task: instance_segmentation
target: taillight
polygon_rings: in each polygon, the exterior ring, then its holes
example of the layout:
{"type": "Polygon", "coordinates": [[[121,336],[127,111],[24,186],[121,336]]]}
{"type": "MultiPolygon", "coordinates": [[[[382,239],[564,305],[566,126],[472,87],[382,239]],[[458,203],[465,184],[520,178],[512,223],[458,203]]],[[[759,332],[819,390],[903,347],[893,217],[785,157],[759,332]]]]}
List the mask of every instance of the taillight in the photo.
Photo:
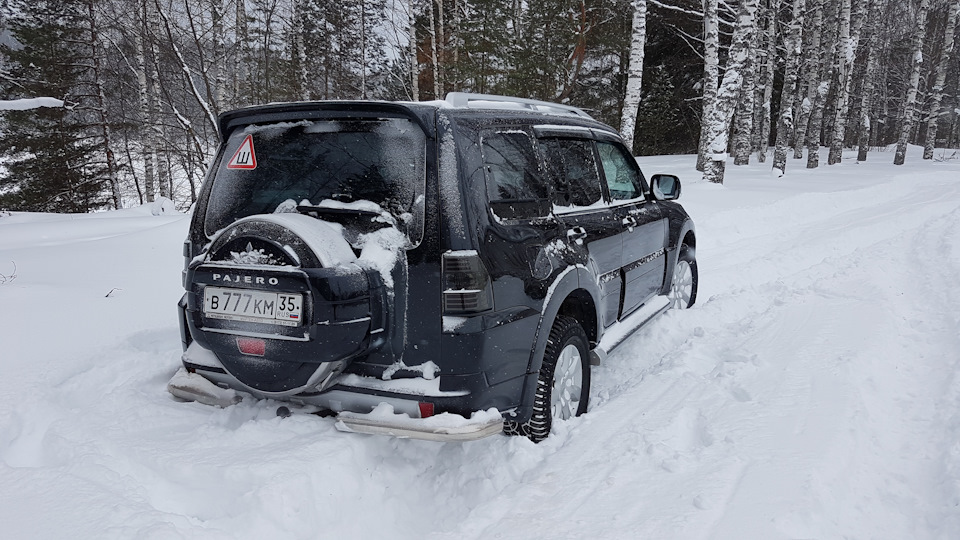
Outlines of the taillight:
{"type": "Polygon", "coordinates": [[[445,314],[463,314],[483,312],[492,309],[493,305],[489,274],[475,251],[451,251],[443,254],[443,306],[445,314]]]}

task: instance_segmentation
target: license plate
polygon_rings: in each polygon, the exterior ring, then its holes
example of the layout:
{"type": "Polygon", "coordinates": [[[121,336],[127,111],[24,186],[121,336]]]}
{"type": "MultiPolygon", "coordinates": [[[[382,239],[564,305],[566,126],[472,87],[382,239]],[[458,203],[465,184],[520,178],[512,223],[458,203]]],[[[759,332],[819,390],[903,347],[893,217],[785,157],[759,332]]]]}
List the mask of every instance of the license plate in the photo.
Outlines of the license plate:
{"type": "Polygon", "coordinates": [[[298,326],[302,318],[302,294],[277,293],[243,289],[235,289],[215,287],[204,287],[204,315],[210,318],[274,324],[286,326],[298,326]]]}

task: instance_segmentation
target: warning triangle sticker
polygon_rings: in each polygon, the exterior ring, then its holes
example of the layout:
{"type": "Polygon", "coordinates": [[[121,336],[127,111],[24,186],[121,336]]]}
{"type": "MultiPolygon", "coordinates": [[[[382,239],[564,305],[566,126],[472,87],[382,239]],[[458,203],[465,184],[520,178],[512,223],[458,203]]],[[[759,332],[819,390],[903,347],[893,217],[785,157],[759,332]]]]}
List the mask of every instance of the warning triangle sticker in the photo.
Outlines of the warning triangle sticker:
{"type": "Polygon", "coordinates": [[[257,163],[252,136],[248,134],[242,143],[227,165],[227,169],[244,169],[251,170],[257,168],[257,163]]]}

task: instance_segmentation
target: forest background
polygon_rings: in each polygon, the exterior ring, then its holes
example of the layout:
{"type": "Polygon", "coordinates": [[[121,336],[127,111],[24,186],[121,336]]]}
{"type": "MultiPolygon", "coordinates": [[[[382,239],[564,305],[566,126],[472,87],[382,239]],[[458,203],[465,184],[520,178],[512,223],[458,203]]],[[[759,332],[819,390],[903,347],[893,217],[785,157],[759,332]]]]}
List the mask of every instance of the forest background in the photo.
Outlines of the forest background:
{"type": "Polygon", "coordinates": [[[776,175],[792,167],[815,167],[839,163],[843,148],[859,147],[859,159],[895,144],[896,151],[871,157],[904,164],[906,144],[924,144],[926,160],[957,156],[932,150],[960,146],[959,60],[954,46],[960,0],[103,0],[0,0],[0,90],[7,101],[0,102],[0,210],[83,212],[134,205],[166,196],[183,209],[192,204],[219,141],[216,115],[233,108],[279,101],[338,99],[434,100],[452,91],[500,94],[572,104],[618,129],[637,155],[696,153],[706,181],[722,182],[726,164],[770,159],[776,175]]]}

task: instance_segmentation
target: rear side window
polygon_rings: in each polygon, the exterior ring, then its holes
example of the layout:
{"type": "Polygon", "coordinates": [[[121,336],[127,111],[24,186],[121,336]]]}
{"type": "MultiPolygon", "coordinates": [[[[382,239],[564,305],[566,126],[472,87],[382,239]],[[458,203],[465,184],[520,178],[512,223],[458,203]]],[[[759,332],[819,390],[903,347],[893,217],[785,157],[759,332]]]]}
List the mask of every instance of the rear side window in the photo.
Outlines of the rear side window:
{"type": "Polygon", "coordinates": [[[575,139],[542,139],[541,143],[545,153],[545,158],[553,183],[552,201],[556,210],[562,211],[594,206],[602,203],[602,193],[598,169],[592,141],[575,139]]]}
{"type": "Polygon", "coordinates": [[[635,163],[631,164],[632,158],[629,158],[623,150],[615,144],[604,142],[598,142],[597,145],[606,181],[612,200],[629,200],[641,197],[644,191],[642,175],[635,163]]]}
{"type": "Polygon", "coordinates": [[[538,159],[532,135],[520,130],[502,131],[486,131],[481,135],[483,164],[489,201],[494,214],[498,217],[508,219],[520,219],[544,216],[549,213],[548,187],[538,159]]]}

